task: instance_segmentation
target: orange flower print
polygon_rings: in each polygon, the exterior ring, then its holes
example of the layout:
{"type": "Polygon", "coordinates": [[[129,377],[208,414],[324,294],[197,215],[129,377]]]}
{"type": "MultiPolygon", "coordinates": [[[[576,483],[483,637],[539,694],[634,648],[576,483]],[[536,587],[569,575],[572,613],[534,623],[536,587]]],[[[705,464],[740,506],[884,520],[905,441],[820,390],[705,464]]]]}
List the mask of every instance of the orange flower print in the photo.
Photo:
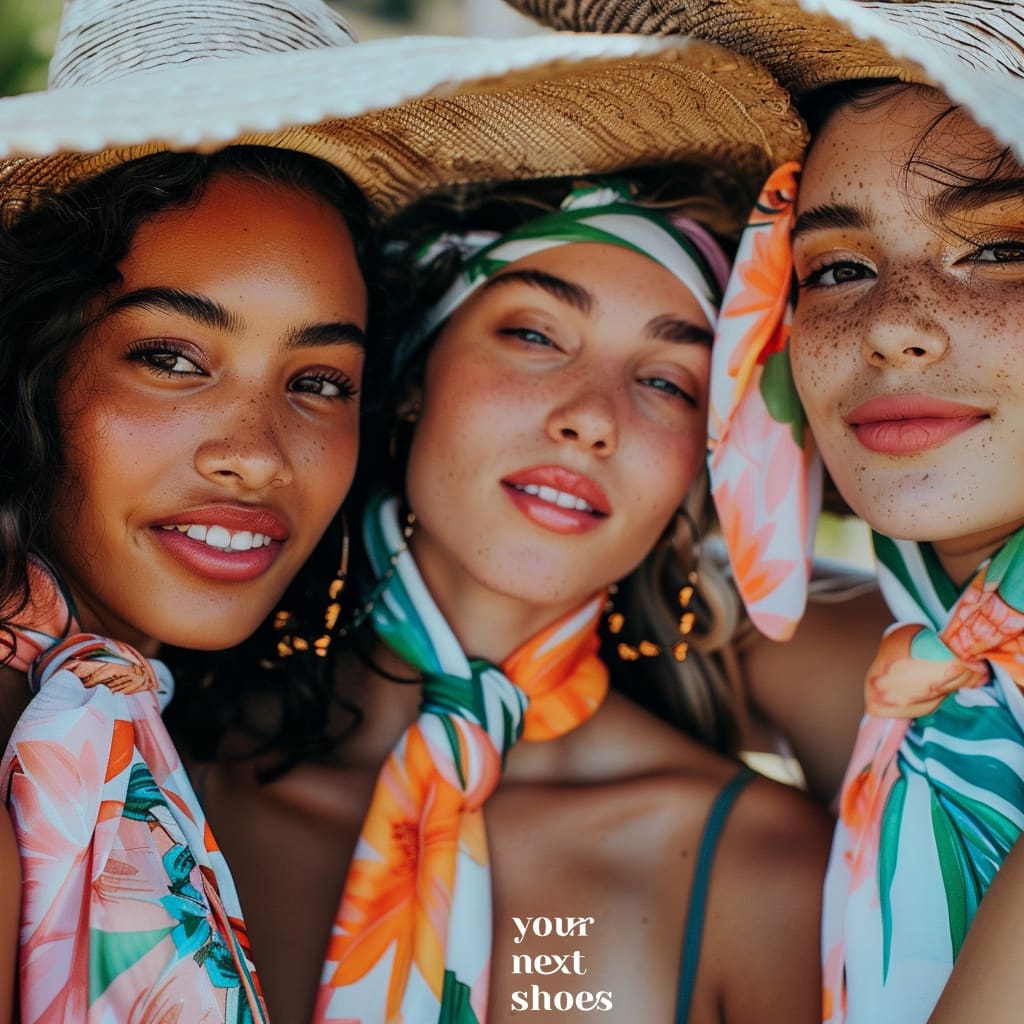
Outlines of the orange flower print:
{"type": "Polygon", "coordinates": [[[985,658],[1002,666],[1019,685],[1024,686],[1024,613],[1008,604],[999,593],[995,586],[984,582],[985,573],[979,573],[957,603],[949,622],[943,630],[942,638],[962,659],[985,658]]]}
{"type": "Polygon", "coordinates": [[[947,695],[965,686],[981,685],[988,679],[988,672],[984,662],[968,663],[954,657],[951,651],[945,660],[922,657],[913,651],[913,639],[924,631],[924,626],[909,623],[892,630],[884,637],[877,655],[868,671],[865,686],[865,700],[867,713],[890,718],[917,718],[932,713],[947,695]]]}
{"type": "Polygon", "coordinates": [[[339,963],[332,984],[349,984],[364,976],[394,947],[394,959],[387,1000],[387,1021],[396,1018],[410,968],[413,962],[439,999],[443,985],[445,937],[455,871],[458,829],[463,800],[462,792],[439,777],[420,728],[414,727],[407,733],[405,745],[394,751],[380,774],[362,837],[370,848],[353,859],[338,920],[340,930],[331,939],[328,958],[339,963]]]}
{"type": "Polygon", "coordinates": [[[775,523],[766,520],[761,527],[754,530],[747,521],[748,510],[755,509],[753,487],[755,481],[753,477],[744,477],[733,487],[723,483],[719,489],[718,509],[727,513],[722,516],[721,526],[731,558],[735,575],[740,584],[745,602],[749,605],[761,600],[773,592],[790,575],[794,564],[792,560],[767,558],[767,552],[776,533],[775,523]]]}

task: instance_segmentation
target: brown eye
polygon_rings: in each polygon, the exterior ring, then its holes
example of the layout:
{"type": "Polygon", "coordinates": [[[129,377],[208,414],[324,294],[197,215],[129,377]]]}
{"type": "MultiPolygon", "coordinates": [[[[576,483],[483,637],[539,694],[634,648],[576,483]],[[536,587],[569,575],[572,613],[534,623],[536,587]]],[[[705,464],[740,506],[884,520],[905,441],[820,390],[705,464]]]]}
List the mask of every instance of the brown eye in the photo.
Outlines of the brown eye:
{"type": "Polygon", "coordinates": [[[191,359],[178,350],[162,345],[136,347],[128,353],[128,358],[145,366],[160,375],[185,377],[186,376],[203,376],[203,370],[191,359]]]}
{"type": "Polygon", "coordinates": [[[978,248],[973,257],[974,261],[984,263],[1012,263],[1024,261],[1024,243],[1010,241],[989,244],[978,248]]]}
{"type": "Polygon", "coordinates": [[[292,392],[317,396],[329,399],[351,400],[358,394],[358,390],[346,374],[309,374],[301,376],[292,381],[289,388],[292,392]]]}

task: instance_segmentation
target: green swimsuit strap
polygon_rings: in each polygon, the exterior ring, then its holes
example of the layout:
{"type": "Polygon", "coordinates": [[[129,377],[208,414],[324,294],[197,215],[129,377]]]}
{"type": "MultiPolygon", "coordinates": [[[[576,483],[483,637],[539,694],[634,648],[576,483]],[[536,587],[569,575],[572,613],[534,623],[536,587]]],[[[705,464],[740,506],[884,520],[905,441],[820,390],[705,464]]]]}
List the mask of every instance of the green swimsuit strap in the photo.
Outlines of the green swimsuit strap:
{"type": "Polygon", "coordinates": [[[737,798],[748,783],[760,775],[745,765],[721,790],[710,809],[698,853],[685,926],[676,1018],[676,1024],[687,1024],[698,965],[712,864],[722,832],[729,814],[737,798]]]}

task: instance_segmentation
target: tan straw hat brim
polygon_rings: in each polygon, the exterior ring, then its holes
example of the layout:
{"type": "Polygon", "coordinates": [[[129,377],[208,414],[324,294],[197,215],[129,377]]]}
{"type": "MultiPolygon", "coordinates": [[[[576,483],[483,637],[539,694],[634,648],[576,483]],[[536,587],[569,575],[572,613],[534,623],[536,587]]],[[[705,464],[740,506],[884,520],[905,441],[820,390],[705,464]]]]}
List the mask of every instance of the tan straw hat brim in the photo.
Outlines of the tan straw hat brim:
{"type": "Polygon", "coordinates": [[[0,200],[20,202],[42,187],[62,185],[158,150],[211,150],[235,143],[290,147],[321,157],[345,171],[383,214],[440,187],[474,181],[614,171],[635,165],[699,158],[726,166],[755,184],[775,165],[801,152],[805,130],[784,92],[765,70],[712,44],[687,40],[565,33],[515,40],[405,38],[315,50],[235,56],[225,60],[196,61],[101,82],[0,100],[0,174],[0,200]]]}
{"type": "Polygon", "coordinates": [[[712,40],[763,63],[797,98],[811,90],[840,81],[866,79],[891,79],[936,85],[1024,158],[1024,4],[1021,0],[923,0],[866,2],[851,0],[507,0],[517,9],[552,27],[587,32],[630,32],[647,35],[682,34],[712,40]]]}

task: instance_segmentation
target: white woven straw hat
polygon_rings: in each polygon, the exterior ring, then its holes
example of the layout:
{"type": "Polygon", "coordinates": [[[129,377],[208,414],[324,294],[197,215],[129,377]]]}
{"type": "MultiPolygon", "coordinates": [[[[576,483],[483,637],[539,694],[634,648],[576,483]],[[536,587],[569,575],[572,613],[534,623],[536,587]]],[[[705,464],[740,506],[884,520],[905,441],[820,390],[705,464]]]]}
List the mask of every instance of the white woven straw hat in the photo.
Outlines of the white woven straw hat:
{"type": "Polygon", "coordinates": [[[728,165],[755,185],[770,168],[800,152],[805,128],[775,79],[753,62],[702,41],[565,33],[510,40],[403,38],[356,44],[345,21],[318,0],[67,0],[47,91],[0,100],[0,201],[17,206],[41,188],[62,186],[136,157],[162,150],[214,150],[233,143],[284,147],[319,156],[345,171],[382,215],[440,187],[466,182],[616,171],[630,166],[699,158],[728,165]]]}
{"type": "Polygon", "coordinates": [[[644,35],[682,34],[714,41],[763,63],[797,98],[815,88],[841,81],[863,79],[891,79],[936,85],[1024,159],[1024,0],[785,0],[508,0],[514,7],[552,27],[587,32],[632,32],[644,35]]]}

